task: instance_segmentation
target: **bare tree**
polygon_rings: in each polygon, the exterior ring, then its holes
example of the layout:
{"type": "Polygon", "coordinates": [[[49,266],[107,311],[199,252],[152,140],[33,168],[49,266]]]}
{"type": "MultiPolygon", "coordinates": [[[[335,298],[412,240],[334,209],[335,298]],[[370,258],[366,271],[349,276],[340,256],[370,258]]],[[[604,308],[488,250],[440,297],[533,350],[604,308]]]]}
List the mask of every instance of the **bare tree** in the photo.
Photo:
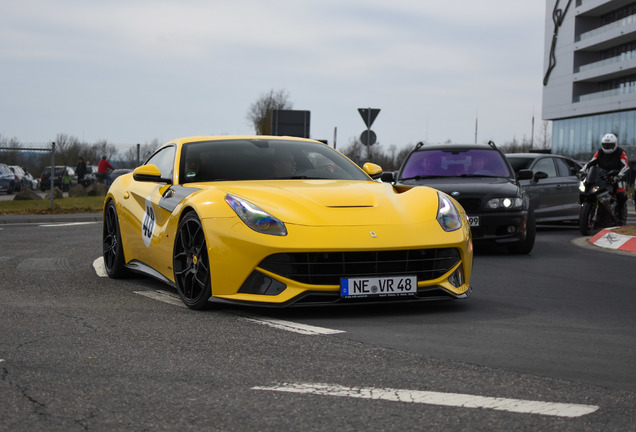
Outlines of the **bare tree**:
{"type": "Polygon", "coordinates": [[[288,101],[290,95],[284,90],[273,91],[273,89],[265,93],[250,106],[248,111],[247,118],[253,125],[256,135],[270,135],[272,132],[272,110],[288,110],[292,108],[292,103],[288,101]]]}
{"type": "Polygon", "coordinates": [[[501,145],[498,145],[500,149],[506,153],[522,153],[529,152],[532,148],[532,142],[524,136],[520,142],[515,136],[512,141],[505,143],[501,145]]]}
{"type": "Polygon", "coordinates": [[[542,149],[546,149],[551,148],[551,122],[547,121],[543,121],[539,133],[539,135],[536,142],[537,148],[542,149]]]}
{"type": "Polygon", "coordinates": [[[96,165],[103,156],[107,156],[107,159],[112,160],[117,155],[118,151],[117,145],[110,144],[105,140],[99,140],[85,149],[85,157],[84,157],[86,161],[96,165]]]}

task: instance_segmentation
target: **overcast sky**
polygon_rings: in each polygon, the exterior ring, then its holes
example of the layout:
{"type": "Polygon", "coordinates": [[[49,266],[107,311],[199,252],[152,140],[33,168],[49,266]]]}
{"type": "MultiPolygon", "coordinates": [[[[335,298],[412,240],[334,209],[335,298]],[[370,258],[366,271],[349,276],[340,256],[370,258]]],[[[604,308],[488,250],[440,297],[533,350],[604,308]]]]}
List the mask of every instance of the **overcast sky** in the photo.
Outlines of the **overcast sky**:
{"type": "Polygon", "coordinates": [[[419,141],[472,143],[475,139],[475,121],[478,117],[478,141],[506,142],[531,136],[533,114],[536,135],[540,127],[546,2],[534,0],[457,0],[453,1],[377,0],[168,0],[0,0],[0,138],[15,138],[24,143],[49,142],[60,132],[90,142],[105,140],[112,144],[145,143],[195,135],[254,134],[254,128],[246,118],[250,105],[269,90],[286,90],[294,109],[311,111],[311,138],[333,141],[336,128],[338,148],[346,146],[366,128],[357,108],[377,108],[381,110],[372,127],[382,148],[411,146],[419,141]]]}

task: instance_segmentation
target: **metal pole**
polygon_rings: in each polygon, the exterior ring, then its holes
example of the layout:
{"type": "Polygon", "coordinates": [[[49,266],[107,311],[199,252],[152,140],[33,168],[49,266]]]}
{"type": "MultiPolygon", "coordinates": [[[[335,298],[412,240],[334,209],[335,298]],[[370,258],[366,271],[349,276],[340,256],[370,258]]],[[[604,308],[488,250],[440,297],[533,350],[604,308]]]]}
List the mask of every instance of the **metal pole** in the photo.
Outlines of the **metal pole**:
{"type": "Polygon", "coordinates": [[[55,158],[55,142],[52,142],[51,149],[51,160],[50,183],[50,209],[53,210],[54,208],[54,194],[53,187],[54,189],[55,158]]]}
{"type": "Polygon", "coordinates": [[[137,143],[137,154],[136,167],[140,166],[140,145],[141,144],[137,143]]]}
{"type": "Polygon", "coordinates": [[[371,108],[369,107],[367,111],[368,115],[367,120],[367,158],[370,163],[371,158],[370,143],[370,134],[371,114],[371,108]]]}
{"type": "Polygon", "coordinates": [[[333,148],[336,149],[337,141],[337,127],[334,127],[333,144],[333,148]]]}

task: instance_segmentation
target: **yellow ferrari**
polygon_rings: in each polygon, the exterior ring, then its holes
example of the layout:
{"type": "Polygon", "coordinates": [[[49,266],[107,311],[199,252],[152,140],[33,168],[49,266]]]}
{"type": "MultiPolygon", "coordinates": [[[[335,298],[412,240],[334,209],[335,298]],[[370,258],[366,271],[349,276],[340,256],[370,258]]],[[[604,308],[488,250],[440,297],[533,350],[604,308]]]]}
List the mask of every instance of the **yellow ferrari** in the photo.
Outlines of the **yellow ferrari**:
{"type": "Polygon", "coordinates": [[[397,186],[377,181],[383,170],[377,165],[368,162],[362,169],[336,150],[318,141],[289,137],[261,136],[204,136],[178,139],[163,145],[140,167],[115,179],[105,198],[103,214],[103,259],[108,276],[119,279],[132,271],[155,277],[175,287],[183,302],[192,309],[203,309],[212,302],[227,302],[277,306],[464,298],[469,295],[473,256],[471,233],[464,210],[449,196],[432,188],[397,186]]]}

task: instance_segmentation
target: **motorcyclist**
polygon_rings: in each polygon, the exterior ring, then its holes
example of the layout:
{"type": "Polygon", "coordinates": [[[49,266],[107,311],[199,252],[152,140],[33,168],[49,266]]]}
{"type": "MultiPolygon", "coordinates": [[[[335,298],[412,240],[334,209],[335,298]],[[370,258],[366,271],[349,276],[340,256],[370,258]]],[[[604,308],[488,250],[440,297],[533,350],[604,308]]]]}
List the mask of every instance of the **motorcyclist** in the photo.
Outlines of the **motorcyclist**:
{"type": "Polygon", "coordinates": [[[628,159],[626,152],[617,145],[617,137],[611,133],[603,135],[601,142],[601,149],[595,153],[591,160],[582,167],[581,173],[585,174],[590,167],[596,165],[607,171],[618,170],[616,177],[616,183],[614,192],[617,198],[618,210],[618,215],[625,215],[627,199],[626,184],[626,179],[630,171],[628,159]]]}

